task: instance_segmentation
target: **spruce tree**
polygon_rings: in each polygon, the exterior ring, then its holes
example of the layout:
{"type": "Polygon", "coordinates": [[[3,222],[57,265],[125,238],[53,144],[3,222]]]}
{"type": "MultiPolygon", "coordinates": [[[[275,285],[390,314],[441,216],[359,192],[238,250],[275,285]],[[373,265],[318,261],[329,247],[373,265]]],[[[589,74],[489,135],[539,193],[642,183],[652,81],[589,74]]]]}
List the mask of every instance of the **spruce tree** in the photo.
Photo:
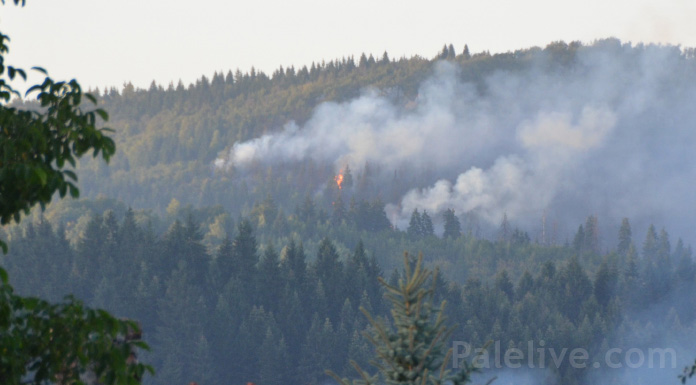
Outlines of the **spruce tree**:
{"type": "Polygon", "coordinates": [[[510,240],[511,232],[511,226],[508,220],[508,218],[506,213],[505,212],[498,231],[498,241],[503,242],[507,242],[510,240]]]}
{"type": "Polygon", "coordinates": [[[342,187],[348,189],[349,189],[353,186],[354,182],[352,173],[349,165],[346,165],[346,166],[343,172],[343,178],[342,187]]]}
{"type": "Polygon", "coordinates": [[[414,209],[413,213],[412,213],[407,231],[408,236],[413,240],[418,238],[422,235],[421,230],[422,227],[421,222],[421,216],[417,209],[414,209]]]}
{"type": "Polygon", "coordinates": [[[584,244],[585,237],[585,233],[584,229],[582,225],[580,225],[576,234],[573,241],[573,247],[577,252],[581,252],[584,251],[585,243],[584,244]]]}
{"type": "Polygon", "coordinates": [[[584,230],[584,250],[594,253],[599,253],[599,233],[597,217],[592,215],[587,218],[584,230]]]}
{"type": "Polygon", "coordinates": [[[631,227],[628,218],[623,218],[621,226],[619,232],[619,242],[617,247],[617,251],[621,256],[626,256],[629,248],[632,242],[632,236],[631,227]]]}
{"type": "Polygon", "coordinates": [[[654,262],[657,252],[658,248],[658,244],[657,235],[654,225],[651,224],[646,235],[645,240],[643,244],[643,256],[644,260],[648,263],[654,262]]]}
{"type": "Polygon", "coordinates": [[[413,268],[409,260],[408,254],[404,254],[405,273],[404,278],[399,280],[397,285],[390,285],[380,277],[380,281],[387,291],[385,297],[392,305],[391,315],[393,320],[393,325],[387,325],[381,320],[373,318],[370,313],[361,308],[372,326],[372,332],[365,335],[375,348],[376,356],[372,364],[379,369],[379,373],[372,375],[364,371],[358,363],[351,360],[351,364],[357,371],[362,379],[351,381],[339,378],[333,371],[326,371],[342,385],[401,384],[426,384],[433,385],[450,384],[457,385],[469,382],[473,368],[464,362],[463,368],[453,372],[446,368],[452,351],[445,348],[454,327],[446,326],[446,319],[444,315],[445,301],[437,308],[434,303],[434,292],[437,276],[422,266],[422,255],[419,256],[413,268]]]}
{"type": "Polygon", "coordinates": [[[423,236],[427,237],[434,236],[434,227],[431,219],[427,212],[427,211],[424,210],[422,215],[421,218],[421,231],[423,236]]]}
{"type": "Polygon", "coordinates": [[[458,238],[461,234],[461,225],[459,220],[455,214],[454,210],[450,209],[447,209],[444,214],[444,222],[445,220],[443,238],[458,238]]]}
{"type": "Polygon", "coordinates": [[[277,313],[279,305],[279,301],[285,285],[281,276],[281,272],[279,262],[279,258],[277,253],[272,245],[268,245],[265,250],[263,257],[258,267],[259,273],[257,276],[257,291],[261,304],[269,311],[273,313],[277,313]]]}
{"type": "Polygon", "coordinates": [[[470,59],[471,57],[470,51],[468,45],[465,44],[464,49],[462,55],[464,59],[470,59]]]}
{"type": "Polygon", "coordinates": [[[333,211],[331,220],[334,225],[340,225],[343,221],[347,219],[347,214],[343,200],[340,191],[337,195],[336,200],[332,204],[333,211]]]}
{"type": "Polygon", "coordinates": [[[238,233],[233,242],[232,253],[232,257],[236,267],[236,271],[240,280],[247,285],[253,285],[255,268],[258,262],[257,245],[256,239],[254,235],[252,226],[249,220],[245,219],[238,224],[238,233]]]}

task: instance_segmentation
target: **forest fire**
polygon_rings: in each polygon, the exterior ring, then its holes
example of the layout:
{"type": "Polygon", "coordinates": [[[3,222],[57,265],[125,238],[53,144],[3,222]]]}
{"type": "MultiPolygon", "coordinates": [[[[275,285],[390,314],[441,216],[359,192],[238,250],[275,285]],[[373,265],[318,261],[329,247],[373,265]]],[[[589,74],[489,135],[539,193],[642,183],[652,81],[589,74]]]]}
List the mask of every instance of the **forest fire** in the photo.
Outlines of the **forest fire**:
{"type": "Polygon", "coordinates": [[[334,179],[340,191],[341,188],[342,190],[342,185],[344,178],[343,172],[342,170],[339,174],[334,177],[334,179]]]}

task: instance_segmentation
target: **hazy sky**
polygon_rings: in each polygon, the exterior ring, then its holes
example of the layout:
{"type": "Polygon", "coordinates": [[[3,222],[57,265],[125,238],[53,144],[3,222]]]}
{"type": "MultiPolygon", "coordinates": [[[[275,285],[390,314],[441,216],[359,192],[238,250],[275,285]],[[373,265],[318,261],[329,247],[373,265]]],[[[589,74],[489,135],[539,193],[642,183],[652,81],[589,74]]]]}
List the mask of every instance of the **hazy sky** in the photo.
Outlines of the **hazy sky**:
{"type": "Polygon", "coordinates": [[[696,46],[696,25],[692,19],[696,12],[696,2],[685,0],[531,0],[429,1],[399,0],[301,0],[209,1],[201,3],[179,0],[28,0],[24,9],[10,5],[0,6],[0,31],[11,36],[9,63],[18,66],[43,66],[56,78],[77,78],[85,86],[121,86],[128,80],[138,87],[147,87],[153,80],[163,85],[180,80],[187,84],[203,75],[210,76],[215,71],[241,68],[245,72],[253,66],[269,74],[281,65],[301,67],[315,61],[353,55],[357,58],[363,52],[380,56],[386,50],[392,58],[417,55],[431,58],[447,43],[453,43],[458,54],[467,43],[473,53],[488,49],[492,53],[544,45],[557,40],[591,42],[596,39],[613,36],[625,41],[667,43],[685,46],[696,46]]]}

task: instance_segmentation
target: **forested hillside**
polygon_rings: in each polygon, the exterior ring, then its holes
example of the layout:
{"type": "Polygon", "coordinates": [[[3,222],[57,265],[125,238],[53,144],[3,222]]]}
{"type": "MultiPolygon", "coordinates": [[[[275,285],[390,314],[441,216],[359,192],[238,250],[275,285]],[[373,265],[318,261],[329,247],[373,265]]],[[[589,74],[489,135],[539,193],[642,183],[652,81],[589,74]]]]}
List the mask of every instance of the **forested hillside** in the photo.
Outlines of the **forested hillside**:
{"type": "MultiPolygon", "coordinates": [[[[302,239],[277,233],[269,243],[259,243],[254,226],[246,219],[238,224],[234,237],[224,239],[219,249],[207,251],[200,228],[193,216],[179,219],[161,236],[137,224],[132,209],[119,219],[110,211],[92,218],[74,246],[66,240],[63,226],[52,227],[48,220],[32,224],[10,244],[12,252],[3,259],[18,292],[56,299],[67,292],[118,315],[139,320],[153,352],[144,358],[155,366],[158,374],[149,381],[156,384],[189,383],[322,384],[328,380],[323,371],[329,368],[344,376],[355,376],[347,360],[354,359],[364,367],[373,354],[362,334],[368,322],[358,310],[360,306],[379,316],[388,316],[377,277],[382,276],[396,284],[401,270],[383,271],[375,255],[367,250],[362,241],[322,239],[308,251],[302,239]]],[[[530,244],[528,239],[511,237],[490,241],[466,235],[442,239],[427,234],[420,243],[403,243],[407,235],[390,232],[381,233],[380,242],[427,249],[431,255],[440,250],[460,250],[451,260],[461,260],[463,265],[480,267],[460,276],[462,282],[439,279],[435,299],[447,301],[446,315],[459,325],[452,339],[480,347],[491,339],[506,348],[516,347],[526,352],[528,341],[544,341],[546,348],[584,348],[599,362],[609,348],[679,347],[679,365],[686,365],[693,354],[683,342],[695,337],[696,268],[690,250],[679,241],[672,248],[668,233],[651,228],[638,252],[633,241],[629,221],[625,221],[616,248],[604,256],[593,250],[596,233],[580,230],[573,246],[555,247],[530,244]]],[[[564,384],[597,383],[598,370],[572,368],[567,362],[555,369],[549,356],[533,359],[549,369],[534,376],[535,381],[564,384]]],[[[601,383],[629,383],[635,379],[633,373],[601,367],[601,383]]],[[[651,378],[675,378],[680,368],[650,373],[651,378]]]]}
{"type": "Polygon", "coordinates": [[[330,211],[335,197],[335,176],[349,167],[353,180],[343,191],[343,200],[381,200],[391,224],[405,231],[411,211],[427,209],[434,218],[437,232],[443,231],[439,216],[450,207],[489,237],[506,214],[537,239],[543,230],[548,241],[560,243],[573,236],[576,224],[590,214],[604,213],[599,225],[612,232],[627,215],[642,232],[652,223],[668,227],[691,242],[690,219],[675,203],[689,190],[682,181],[696,175],[694,167],[686,161],[693,136],[688,123],[695,117],[689,103],[696,93],[693,80],[696,72],[692,50],[666,46],[633,46],[610,38],[590,45],[558,43],[496,55],[446,47],[436,59],[362,56],[317,63],[301,68],[280,68],[271,75],[252,71],[221,72],[190,85],[153,85],[146,91],[127,85],[122,89],[99,90],[101,106],[108,110],[119,152],[107,168],[102,161],[83,160],[78,168],[83,198],[108,197],[162,215],[173,201],[198,208],[220,205],[234,217],[246,214],[268,197],[285,213],[292,213],[310,197],[319,210],[330,211]],[[557,126],[556,137],[548,129],[557,126]]]}
{"type": "MultiPolygon", "coordinates": [[[[533,371],[531,383],[566,384],[636,384],[636,378],[676,382],[676,376],[696,355],[689,343],[696,335],[696,272],[691,249],[694,205],[690,183],[696,175],[691,157],[696,117],[696,60],[693,50],[667,46],[633,46],[609,38],[589,45],[562,43],[493,55],[445,46],[437,58],[390,58],[388,54],[324,61],[300,68],[281,68],[269,75],[254,70],[221,72],[192,84],[97,90],[100,106],[109,112],[118,152],[109,164],[84,158],[77,167],[82,199],[55,202],[43,213],[36,210],[23,226],[3,227],[0,236],[9,240],[10,253],[0,259],[18,292],[55,300],[68,293],[120,316],[139,320],[152,351],[146,358],[157,369],[152,384],[326,384],[325,368],[353,378],[348,359],[354,359],[364,367],[373,353],[362,332],[370,331],[359,307],[384,318],[389,315],[376,277],[399,281],[403,252],[423,253],[426,263],[440,270],[436,301],[447,299],[446,315],[459,325],[452,339],[480,347],[491,341],[525,350],[529,341],[544,341],[546,348],[585,348],[597,361],[611,349],[670,347],[678,349],[678,367],[657,372],[554,366],[549,356],[534,356],[546,369],[533,371]]],[[[505,378],[510,373],[491,370],[505,378]]]]}

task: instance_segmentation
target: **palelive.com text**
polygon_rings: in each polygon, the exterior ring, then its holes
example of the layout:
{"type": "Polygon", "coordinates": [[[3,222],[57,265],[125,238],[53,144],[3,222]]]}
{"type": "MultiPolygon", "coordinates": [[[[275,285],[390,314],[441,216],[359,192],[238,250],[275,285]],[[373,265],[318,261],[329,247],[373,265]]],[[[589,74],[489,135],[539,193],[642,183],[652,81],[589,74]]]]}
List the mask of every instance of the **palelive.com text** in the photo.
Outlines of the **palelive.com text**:
{"type": "Polygon", "coordinates": [[[661,369],[677,367],[677,355],[675,349],[659,347],[651,348],[610,348],[591,357],[587,349],[578,347],[570,348],[566,347],[562,348],[546,347],[544,340],[538,341],[528,341],[525,349],[512,347],[508,348],[501,348],[501,341],[493,341],[484,348],[473,348],[469,343],[461,341],[453,341],[453,367],[458,368],[465,361],[470,361],[474,366],[485,369],[494,368],[543,368],[553,366],[557,368],[568,365],[576,369],[591,368],[608,368],[612,369],[627,368],[631,369],[640,368],[661,369]]]}

